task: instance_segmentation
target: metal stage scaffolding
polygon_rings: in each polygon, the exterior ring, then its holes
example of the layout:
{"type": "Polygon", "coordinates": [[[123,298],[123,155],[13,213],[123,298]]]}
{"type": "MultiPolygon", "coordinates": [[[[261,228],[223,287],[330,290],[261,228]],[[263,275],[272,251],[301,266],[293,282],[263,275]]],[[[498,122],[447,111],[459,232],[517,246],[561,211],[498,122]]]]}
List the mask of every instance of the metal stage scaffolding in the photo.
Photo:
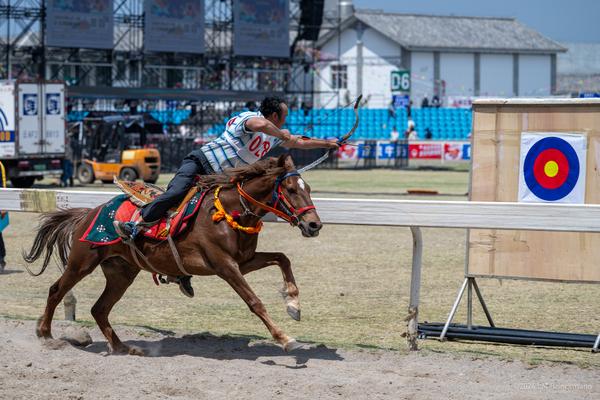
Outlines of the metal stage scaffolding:
{"type": "MultiPolygon", "coordinates": [[[[312,108],[316,94],[327,93],[332,96],[331,107],[339,107],[341,103],[337,92],[326,87],[317,93],[313,84],[319,78],[314,67],[320,57],[314,40],[302,39],[301,31],[311,27],[301,21],[303,12],[315,12],[315,7],[322,7],[319,1],[290,0],[290,29],[291,57],[284,58],[236,56],[233,51],[233,0],[205,0],[205,53],[144,52],[144,0],[113,0],[114,31],[113,48],[105,50],[46,46],[45,12],[47,0],[0,0],[0,79],[50,79],[64,80],[68,85],[68,109],[73,119],[92,111],[112,113],[161,112],[169,115],[184,109],[186,118],[165,123],[165,132],[191,137],[204,136],[216,124],[221,124],[231,112],[253,105],[248,101],[255,101],[268,94],[284,95],[292,108],[312,108]]],[[[296,127],[290,127],[294,132],[310,134],[310,127],[320,124],[339,125],[339,115],[332,113],[325,121],[311,116],[296,127]]],[[[320,25],[321,35],[331,29],[339,29],[340,13],[327,5],[320,25]]]]}

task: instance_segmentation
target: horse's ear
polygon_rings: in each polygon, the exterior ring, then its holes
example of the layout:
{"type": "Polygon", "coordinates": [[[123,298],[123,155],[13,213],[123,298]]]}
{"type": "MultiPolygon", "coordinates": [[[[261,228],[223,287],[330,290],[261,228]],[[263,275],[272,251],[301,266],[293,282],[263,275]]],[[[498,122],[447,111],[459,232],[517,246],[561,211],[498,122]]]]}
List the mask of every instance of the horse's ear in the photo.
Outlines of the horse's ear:
{"type": "Polygon", "coordinates": [[[278,160],[278,165],[279,167],[283,167],[287,171],[292,171],[296,169],[292,157],[289,153],[285,153],[280,156],[278,160]]]}

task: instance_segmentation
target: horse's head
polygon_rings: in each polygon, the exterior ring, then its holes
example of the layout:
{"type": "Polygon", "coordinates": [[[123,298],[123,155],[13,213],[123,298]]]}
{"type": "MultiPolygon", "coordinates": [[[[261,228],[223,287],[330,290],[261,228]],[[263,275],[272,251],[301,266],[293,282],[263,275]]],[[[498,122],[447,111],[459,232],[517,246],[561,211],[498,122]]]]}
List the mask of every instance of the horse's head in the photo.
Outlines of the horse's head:
{"type": "Polygon", "coordinates": [[[287,154],[279,157],[278,161],[278,165],[284,168],[285,172],[277,177],[273,192],[272,206],[287,215],[289,222],[299,227],[304,237],[313,237],[318,236],[322,224],[314,206],[310,194],[311,188],[302,178],[296,169],[291,156],[287,154]]]}

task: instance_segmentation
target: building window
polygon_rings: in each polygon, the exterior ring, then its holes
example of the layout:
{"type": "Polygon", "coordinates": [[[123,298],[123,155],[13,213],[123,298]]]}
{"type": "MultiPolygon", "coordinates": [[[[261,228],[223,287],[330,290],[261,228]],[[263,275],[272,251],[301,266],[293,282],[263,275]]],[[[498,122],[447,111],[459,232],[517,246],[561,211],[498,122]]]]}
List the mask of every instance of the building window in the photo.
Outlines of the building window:
{"type": "Polygon", "coordinates": [[[331,80],[333,89],[347,89],[347,65],[331,65],[331,80]]]}

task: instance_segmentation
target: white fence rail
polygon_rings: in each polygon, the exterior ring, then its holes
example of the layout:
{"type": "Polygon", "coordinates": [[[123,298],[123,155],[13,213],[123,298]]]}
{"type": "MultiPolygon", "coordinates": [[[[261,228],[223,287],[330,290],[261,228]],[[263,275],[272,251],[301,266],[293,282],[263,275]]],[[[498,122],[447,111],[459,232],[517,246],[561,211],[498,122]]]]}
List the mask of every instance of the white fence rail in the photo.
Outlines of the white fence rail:
{"type": "MultiPolygon", "coordinates": [[[[474,228],[587,232],[600,232],[600,205],[535,204],[515,203],[449,201],[386,200],[314,198],[313,199],[323,223],[336,224],[361,225],[410,226],[413,237],[413,252],[409,314],[411,318],[408,324],[408,340],[410,349],[416,349],[422,250],[423,246],[420,227],[447,228],[474,228]]],[[[0,189],[0,209],[8,211],[35,212],[53,211],[59,208],[94,207],[103,203],[119,193],[115,192],[68,191],[31,189],[0,189]]]]}

